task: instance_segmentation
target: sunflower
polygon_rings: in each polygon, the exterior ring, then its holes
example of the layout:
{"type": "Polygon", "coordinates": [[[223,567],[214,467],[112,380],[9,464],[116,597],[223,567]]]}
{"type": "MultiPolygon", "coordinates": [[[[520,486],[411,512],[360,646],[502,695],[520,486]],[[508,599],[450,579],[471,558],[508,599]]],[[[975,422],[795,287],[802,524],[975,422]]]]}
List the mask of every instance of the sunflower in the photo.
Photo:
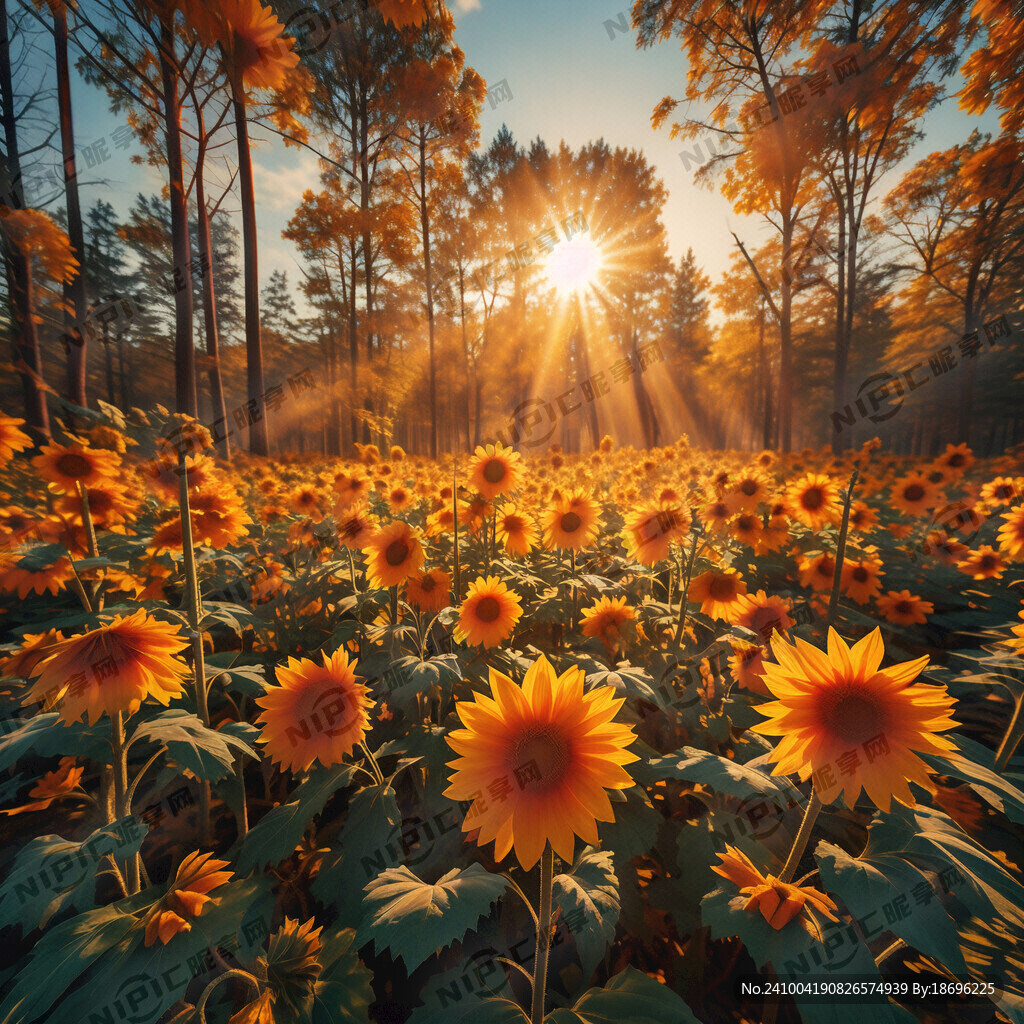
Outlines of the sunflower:
{"type": "Polygon", "coordinates": [[[539,542],[538,531],[531,515],[522,507],[514,503],[502,505],[497,511],[495,522],[498,540],[503,544],[507,554],[521,556],[528,554],[539,542]]]}
{"type": "Polygon", "coordinates": [[[934,558],[942,564],[948,566],[954,566],[965,558],[970,552],[970,548],[947,534],[945,530],[934,530],[927,534],[922,544],[923,553],[934,558]]]}
{"type": "Polygon", "coordinates": [[[728,618],[732,624],[744,627],[759,635],[763,644],[769,643],[775,631],[784,632],[788,630],[796,623],[790,616],[791,602],[776,595],[767,595],[765,591],[760,590],[754,595],[745,594],[737,599],[728,618]]]}
{"type": "Polygon", "coordinates": [[[762,678],[764,669],[764,650],[760,645],[738,641],[731,642],[732,652],[728,659],[729,668],[736,683],[754,693],[769,695],[762,678]]]}
{"type": "Polygon", "coordinates": [[[793,483],[787,490],[785,497],[786,506],[791,516],[811,529],[818,530],[827,525],[836,523],[840,519],[839,490],[837,484],[826,475],[810,473],[793,483]]]}
{"type": "Polygon", "coordinates": [[[365,498],[370,489],[370,482],[365,475],[357,473],[350,474],[342,472],[335,476],[333,482],[333,488],[337,497],[337,508],[343,510],[361,499],[365,498]]]}
{"type": "Polygon", "coordinates": [[[49,482],[51,490],[66,494],[78,494],[77,485],[89,487],[102,482],[109,482],[119,471],[119,459],[115,453],[101,449],[93,449],[83,445],[64,446],[52,443],[42,448],[41,453],[31,461],[41,477],[49,482]]]}
{"type": "Polygon", "coordinates": [[[764,876],[756,868],[753,863],[742,851],[727,844],[725,853],[717,853],[721,863],[711,866],[712,870],[737,886],[741,894],[749,896],[742,909],[753,912],[758,910],[773,929],[781,929],[795,919],[811,934],[818,936],[818,925],[807,918],[805,908],[809,906],[832,921],[839,921],[834,912],[838,908],[829,896],[810,886],[801,886],[783,882],[771,874],[764,876]]]}
{"type": "Polygon", "coordinates": [[[28,797],[32,799],[31,803],[13,809],[0,811],[1,814],[11,815],[48,809],[55,800],[71,795],[77,790],[84,771],[84,767],[76,767],[76,759],[72,757],[62,757],[56,770],[47,772],[39,779],[28,793],[28,797]]]}
{"type": "Polygon", "coordinates": [[[1020,478],[1000,476],[982,486],[980,494],[981,499],[985,504],[995,507],[1008,506],[1021,497],[1022,489],[1020,478]]]}
{"type": "Polygon", "coordinates": [[[467,595],[460,607],[460,618],[453,635],[457,642],[475,646],[493,647],[508,637],[522,615],[520,598],[496,577],[478,577],[468,588],[467,595]]]}
{"type": "Polygon", "coordinates": [[[406,487],[402,485],[398,485],[391,488],[388,492],[386,499],[388,506],[392,513],[398,513],[415,506],[417,502],[415,494],[406,487]]]}
{"type": "Polygon", "coordinates": [[[363,550],[379,527],[378,518],[367,511],[365,505],[360,501],[355,504],[336,511],[337,536],[342,547],[352,550],[363,550]]]}
{"type": "Polygon", "coordinates": [[[925,624],[927,615],[934,613],[934,604],[912,594],[907,590],[901,591],[887,591],[884,596],[877,598],[877,607],[879,611],[888,622],[902,625],[925,624]]]}
{"type": "Polygon", "coordinates": [[[610,655],[624,645],[624,640],[621,627],[627,622],[635,619],[634,609],[628,605],[626,597],[613,598],[603,596],[594,604],[581,612],[581,631],[584,636],[601,638],[610,655]]]}
{"type": "Polygon", "coordinates": [[[826,552],[816,556],[806,556],[800,560],[798,567],[800,575],[800,585],[804,587],[810,587],[817,591],[831,591],[835,572],[835,557],[831,554],[826,552]]]}
{"type": "Polygon", "coordinates": [[[600,505],[583,491],[577,491],[567,497],[556,497],[552,506],[546,510],[542,518],[545,546],[549,549],[568,549],[579,551],[593,543],[602,525],[600,505]]]}
{"type": "Polygon", "coordinates": [[[878,524],[878,516],[875,510],[862,501],[852,503],[848,525],[850,531],[860,533],[867,533],[873,530],[878,524]]]}
{"type": "Polygon", "coordinates": [[[915,471],[894,483],[890,497],[890,503],[893,508],[911,516],[918,516],[934,507],[940,489],[923,474],[915,471]]]}
{"type": "MultiPolygon", "coordinates": [[[[212,481],[191,491],[189,498],[190,517],[193,543],[214,548],[228,548],[249,533],[247,526],[252,524],[252,520],[245,511],[238,495],[232,488],[212,481]]],[[[181,515],[177,512],[165,512],[163,521],[154,534],[149,550],[155,556],[165,552],[174,552],[182,550],[181,515]]]]}
{"type": "Polygon", "coordinates": [[[727,529],[733,513],[728,502],[721,499],[716,499],[705,504],[699,512],[699,518],[705,530],[711,534],[724,533],[727,529]]]}
{"type": "Polygon", "coordinates": [[[522,688],[492,668],[490,672],[491,698],[476,692],[473,700],[457,702],[456,710],[465,728],[453,731],[446,739],[459,757],[448,765],[455,770],[444,796],[472,802],[462,826],[464,832],[479,828],[478,845],[495,842],[494,859],[501,862],[513,848],[520,865],[527,871],[535,865],[549,842],[556,854],[571,864],[577,835],[587,844],[598,843],[597,821],[613,822],[615,816],[605,790],[627,790],[635,784],[623,766],[639,759],[625,749],[636,739],[631,727],[613,723],[613,717],[624,702],[610,686],[598,686],[584,693],[584,672],[575,666],[558,675],[543,655],[527,670],[522,688]]]}
{"type": "Polygon", "coordinates": [[[958,570],[976,580],[995,579],[1001,579],[1006,566],[1005,560],[1001,553],[988,545],[982,545],[957,564],[958,570]]]}
{"type": "Polygon", "coordinates": [[[788,518],[784,515],[772,515],[764,528],[758,537],[755,547],[755,554],[762,555],[785,547],[789,539],[790,528],[788,518]]]}
{"type": "Polygon", "coordinates": [[[6,467],[15,453],[23,451],[32,446],[32,441],[30,437],[18,428],[25,424],[25,420],[6,416],[0,414],[0,466],[6,467]]]}
{"type": "Polygon", "coordinates": [[[1024,558],[1024,505],[1000,515],[1005,523],[999,527],[998,538],[1000,549],[1012,559],[1017,560],[1024,558]]]}
{"type": "MultiPolygon", "coordinates": [[[[106,529],[122,525],[133,518],[138,505],[137,501],[127,494],[125,487],[111,481],[105,481],[90,488],[88,492],[88,502],[90,515],[96,527],[106,529]]],[[[56,501],[56,509],[64,515],[76,521],[81,522],[82,504],[79,495],[66,494],[56,501]]]]}
{"type": "Polygon", "coordinates": [[[879,559],[870,556],[858,561],[847,558],[844,562],[841,575],[841,589],[844,594],[860,605],[866,604],[881,591],[880,577],[885,574],[881,567],[882,563],[879,559]]]}
{"type": "Polygon", "coordinates": [[[729,524],[729,532],[740,542],[756,549],[759,540],[764,528],[762,520],[756,513],[742,512],[729,524]]]}
{"type": "MultiPolygon", "coordinates": [[[[180,467],[176,464],[170,464],[158,458],[148,462],[143,468],[145,482],[153,492],[171,503],[177,503],[180,491],[180,467]]],[[[213,463],[205,455],[199,454],[185,458],[185,465],[189,486],[193,488],[202,488],[213,480],[213,463]]]]}
{"type": "Polygon", "coordinates": [[[0,562],[0,592],[17,593],[18,597],[23,600],[33,593],[40,595],[48,592],[55,596],[65,584],[73,576],[71,563],[68,558],[61,556],[51,566],[42,566],[34,556],[28,555],[19,560],[0,562]]]}
{"type": "Polygon", "coordinates": [[[66,638],[58,631],[51,629],[39,634],[24,634],[20,649],[12,654],[0,663],[0,677],[14,677],[29,678],[34,675],[35,666],[49,654],[54,646],[66,638]]]}
{"type": "Polygon", "coordinates": [[[833,803],[842,792],[847,807],[853,809],[862,787],[875,805],[887,812],[893,797],[907,806],[915,802],[906,780],[927,785],[927,768],[914,752],[943,755],[957,751],[951,740],[935,734],[954,727],[952,700],[943,686],[912,683],[929,662],[925,657],[880,669],[885,650],[878,627],[851,647],[830,627],[826,653],[799,639],[793,647],[780,636],[773,639],[772,650],[778,664],[766,663],[764,681],[777,700],[759,705],[757,710],[769,720],[750,727],[756,732],[781,737],[769,758],[776,762],[773,775],[798,772],[802,781],[810,777],[823,804],[833,803]]]}
{"type": "Polygon", "coordinates": [[[452,579],[446,571],[435,567],[409,577],[406,581],[406,595],[408,602],[424,612],[438,613],[450,604],[452,579]]]}
{"type": "MultiPolygon", "coordinates": [[[[0,507],[0,547],[13,547],[18,545],[36,531],[40,521],[18,506],[0,507]]],[[[80,510],[80,503],[75,499],[77,504],[80,510]]]]}
{"type": "Polygon", "coordinates": [[[111,718],[118,712],[134,713],[149,696],[166,707],[172,697],[180,695],[188,668],[179,653],[186,647],[176,625],[153,618],[143,609],[128,616],[115,615],[112,621],[85,633],[73,635],[55,644],[32,669],[38,679],[22,701],[27,704],[52,698],[60,701],[60,717],[67,724],[81,719],[84,712],[93,725],[105,711],[111,718]]]}
{"type": "Polygon", "coordinates": [[[145,946],[150,947],[159,939],[164,946],[178,933],[191,930],[190,919],[200,916],[207,903],[217,902],[217,898],[207,895],[211,890],[231,879],[232,873],[223,869],[229,867],[230,862],[214,859],[211,852],[203,853],[196,851],[184,859],[178,869],[164,896],[154,904],[141,921],[145,929],[145,946]]]}
{"type": "Polygon", "coordinates": [[[433,537],[441,534],[454,532],[455,516],[452,508],[449,504],[428,515],[425,527],[425,532],[428,537],[433,537]]]}
{"type": "Polygon", "coordinates": [[[935,464],[944,468],[958,475],[964,473],[975,461],[972,451],[965,442],[957,445],[947,444],[945,452],[935,460],[935,464]]]}
{"type": "Polygon", "coordinates": [[[272,759],[293,772],[307,771],[315,759],[326,768],[340,763],[363,739],[369,727],[368,713],[374,702],[367,697],[368,687],[357,681],[355,661],[350,663],[348,650],[340,648],[331,655],[323,651],[322,660],[289,658],[286,665],[276,668],[277,684],[255,701],[264,710],[256,721],[262,730],[259,738],[272,759]]]}
{"type": "Polygon", "coordinates": [[[367,578],[372,587],[379,588],[399,585],[424,565],[424,551],[417,532],[405,521],[395,520],[382,528],[368,540],[362,550],[368,559],[367,578]]]}
{"type": "Polygon", "coordinates": [[[215,0],[214,4],[206,9],[208,18],[196,18],[195,28],[210,42],[213,36],[222,46],[228,68],[245,88],[279,89],[284,83],[288,72],[299,64],[299,55],[292,50],[294,39],[282,37],[284,26],[280,23],[271,7],[264,8],[257,0],[215,0]]]}
{"type": "Polygon", "coordinates": [[[761,471],[755,468],[744,472],[728,490],[724,496],[724,500],[732,506],[734,512],[756,512],[759,504],[768,501],[769,494],[767,480],[761,471]]]}
{"type": "Polygon", "coordinates": [[[518,490],[522,483],[521,455],[510,448],[506,448],[500,443],[477,447],[470,468],[470,485],[483,497],[489,500],[504,494],[518,490]]]}
{"type": "Polygon", "coordinates": [[[685,506],[671,501],[661,504],[650,505],[630,514],[626,515],[623,536],[629,557],[635,561],[652,566],[668,557],[672,543],[680,541],[689,531],[692,521],[689,510],[685,506]]]}
{"type": "Polygon", "coordinates": [[[305,485],[297,488],[288,496],[287,501],[291,511],[297,515],[310,517],[314,523],[320,523],[323,519],[323,513],[320,506],[320,496],[315,488],[305,485]]]}
{"type": "Polygon", "coordinates": [[[729,619],[736,609],[741,599],[747,592],[746,584],[735,570],[728,569],[722,570],[709,570],[691,581],[687,596],[689,601],[701,604],[700,612],[714,619],[729,619]]]}
{"type": "Polygon", "coordinates": [[[478,497],[466,502],[460,502],[458,513],[458,523],[467,527],[474,536],[478,533],[493,512],[493,506],[485,499],[478,497]]]}

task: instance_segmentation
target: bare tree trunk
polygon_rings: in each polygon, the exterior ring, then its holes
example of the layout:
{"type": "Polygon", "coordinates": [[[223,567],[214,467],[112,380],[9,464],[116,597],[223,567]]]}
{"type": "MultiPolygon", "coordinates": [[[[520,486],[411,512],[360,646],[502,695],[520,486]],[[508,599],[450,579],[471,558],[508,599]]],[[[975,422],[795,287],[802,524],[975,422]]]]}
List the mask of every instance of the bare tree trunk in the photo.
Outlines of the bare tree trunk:
{"type": "Polygon", "coordinates": [[[103,323],[103,345],[108,402],[112,405],[117,405],[116,400],[114,378],[113,357],[110,346],[109,329],[108,324],[105,320],[103,323]]]}
{"type": "Polygon", "coordinates": [[[425,131],[421,127],[419,143],[419,158],[420,206],[428,328],[429,368],[430,456],[435,459],[438,453],[436,375],[434,310],[433,303],[429,213],[427,204],[425,131]]]}

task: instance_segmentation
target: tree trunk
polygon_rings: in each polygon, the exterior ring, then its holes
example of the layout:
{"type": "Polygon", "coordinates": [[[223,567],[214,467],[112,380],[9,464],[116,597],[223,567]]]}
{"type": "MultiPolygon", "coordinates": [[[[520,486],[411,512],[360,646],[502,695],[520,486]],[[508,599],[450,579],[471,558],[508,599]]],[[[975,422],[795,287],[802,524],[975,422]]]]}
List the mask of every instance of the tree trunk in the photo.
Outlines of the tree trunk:
{"type": "Polygon", "coordinates": [[[265,387],[260,320],[258,266],[258,245],[255,212],[255,198],[244,89],[240,82],[235,82],[233,98],[236,128],[243,236],[244,266],[244,295],[247,372],[247,393],[250,409],[258,411],[258,418],[253,419],[249,427],[250,452],[264,457],[270,452],[266,408],[262,403],[265,387]]]}
{"type": "Polygon", "coordinates": [[[429,405],[430,427],[430,456],[435,459],[438,453],[435,339],[429,213],[427,203],[426,180],[426,161],[425,132],[421,127],[419,143],[419,156],[420,206],[428,330],[429,362],[429,405]]]}
{"type": "Polygon", "coordinates": [[[84,254],[84,237],[75,156],[71,98],[69,82],[67,9],[61,2],[52,7],[54,22],[55,64],[58,110],[65,183],[68,235],[75,258],[79,261],[78,273],[63,287],[66,357],[66,396],[69,401],[83,408],[87,406],[86,386],[87,342],[85,327],[86,305],[84,254]]]}
{"type": "Polygon", "coordinates": [[[103,327],[103,345],[106,381],[107,387],[107,399],[110,405],[117,405],[116,399],[114,378],[113,357],[110,346],[109,329],[108,323],[104,320],[103,327]]]}
{"type": "Polygon", "coordinates": [[[181,144],[181,109],[178,91],[178,73],[174,65],[175,35],[170,27],[164,25],[161,35],[160,58],[162,76],[169,183],[173,265],[173,282],[175,305],[175,383],[176,411],[197,417],[197,402],[193,337],[193,311],[190,244],[186,194],[184,190],[181,144]]]}

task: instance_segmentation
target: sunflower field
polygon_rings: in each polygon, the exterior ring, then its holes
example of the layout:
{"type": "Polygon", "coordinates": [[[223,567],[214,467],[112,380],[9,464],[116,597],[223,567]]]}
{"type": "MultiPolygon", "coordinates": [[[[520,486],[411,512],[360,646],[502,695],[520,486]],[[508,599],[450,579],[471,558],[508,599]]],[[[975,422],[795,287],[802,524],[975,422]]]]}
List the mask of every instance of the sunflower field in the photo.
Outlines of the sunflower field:
{"type": "Polygon", "coordinates": [[[1013,455],[980,461],[962,444],[929,461],[883,455],[871,442],[852,455],[709,452],[678,443],[647,451],[616,448],[608,437],[590,456],[551,450],[528,458],[499,444],[441,461],[360,445],[358,459],[214,457],[206,427],[165,410],[123,418],[111,406],[34,452],[18,418],[0,418],[3,647],[0,800],[6,833],[0,899],[2,1024],[185,1024],[586,1022],[1024,1020],[1023,762],[1015,754],[1022,731],[1024,461],[1013,455]]]}

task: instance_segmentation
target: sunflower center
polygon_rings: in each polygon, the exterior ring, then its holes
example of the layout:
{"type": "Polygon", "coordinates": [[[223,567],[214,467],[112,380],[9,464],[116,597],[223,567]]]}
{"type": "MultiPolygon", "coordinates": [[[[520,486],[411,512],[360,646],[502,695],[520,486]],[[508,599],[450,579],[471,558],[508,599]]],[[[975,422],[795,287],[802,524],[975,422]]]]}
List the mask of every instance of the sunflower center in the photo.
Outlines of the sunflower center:
{"type": "Polygon", "coordinates": [[[490,460],[485,465],[483,471],[483,476],[486,481],[493,484],[500,482],[506,476],[506,469],[503,463],[498,460],[490,460]]]}
{"type": "Polygon", "coordinates": [[[738,528],[742,531],[750,531],[755,529],[756,517],[749,515],[741,515],[737,521],[738,528]]]}
{"type": "Polygon", "coordinates": [[[420,581],[420,589],[425,593],[431,593],[435,588],[437,584],[433,577],[426,574],[420,581]]]}
{"type": "Polygon", "coordinates": [[[409,545],[403,540],[397,540],[389,544],[385,551],[385,560],[391,566],[395,567],[401,565],[407,558],[409,554],[409,545]]]}
{"type": "Polygon", "coordinates": [[[494,622],[499,616],[501,610],[501,606],[496,598],[492,596],[486,596],[478,602],[476,609],[476,618],[483,622],[494,622]]]}
{"type": "Polygon", "coordinates": [[[735,586],[733,581],[727,577],[716,577],[711,580],[709,590],[710,596],[717,600],[731,600],[735,595],[735,586]]]}
{"type": "Polygon", "coordinates": [[[549,725],[524,735],[515,746],[512,755],[512,768],[523,789],[530,784],[540,789],[549,789],[559,784],[568,773],[570,758],[569,744],[563,734],[549,725]]]}
{"type": "Polygon", "coordinates": [[[910,602],[904,600],[900,600],[895,603],[894,608],[897,613],[902,615],[911,614],[914,610],[910,602]]]}
{"type": "Polygon", "coordinates": [[[566,533],[572,533],[576,531],[580,528],[582,521],[579,515],[574,512],[562,514],[560,522],[562,531],[566,533]]]}
{"type": "Polygon", "coordinates": [[[925,495],[924,488],[919,484],[915,483],[910,485],[905,489],[904,494],[905,499],[912,502],[920,501],[925,495]]]}
{"type": "Polygon", "coordinates": [[[808,511],[813,511],[819,509],[824,503],[824,497],[820,488],[813,487],[806,490],[801,499],[801,503],[804,509],[808,511]]]}
{"type": "Polygon", "coordinates": [[[996,557],[991,554],[984,554],[980,561],[980,567],[984,570],[990,570],[996,567],[998,563],[996,557]]]}
{"type": "Polygon", "coordinates": [[[940,470],[936,470],[929,474],[928,480],[933,483],[940,483],[945,479],[945,474],[940,470]]]}
{"type": "Polygon", "coordinates": [[[826,728],[842,741],[852,744],[859,744],[883,731],[885,720],[883,712],[877,701],[871,694],[859,689],[844,688],[839,690],[823,710],[823,722],[826,728]]]}
{"type": "Polygon", "coordinates": [[[740,489],[745,496],[750,497],[756,493],[758,489],[758,485],[756,481],[748,479],[741,482],[740,489]]]}
{"type": "Polygon", "coordinates": [[[768,641],[772,638],[773,631],[777,628],[782,632],[782,618],[774,608],[759,608],[752,617],[750,628],[761,636],[763,640],[768,641]]]}
{"type": "Polygon", "coordinates": [[[61,455],[57,461],[57,467],[60,473],[67,477],[78,479],[88,476],[91,470],[91,464],[87,458],[77,453],[66,453],[61,455]]]}
{"type": "Polygon", "coordinates": [[[853,569],[851,576],[857,583],[866,583],[869,578],[868,570],[862,566],[858,566],[853,569]]]}
{"type": "Polygon", "coordinates": [[[1004,484],[997,487],[994,493],[997,498],[1002,499],[1007,499],[1011,497],[1013,493],[1013,489],[1011,485],[1004,484]]]}
{"type": "Polygon", "coordinates": [[[517,516],[508,515],[502,520],[502,527],[505,532],[511,534],[521,532],[524,527],[524,523],[522,519],[517,516]]]}

